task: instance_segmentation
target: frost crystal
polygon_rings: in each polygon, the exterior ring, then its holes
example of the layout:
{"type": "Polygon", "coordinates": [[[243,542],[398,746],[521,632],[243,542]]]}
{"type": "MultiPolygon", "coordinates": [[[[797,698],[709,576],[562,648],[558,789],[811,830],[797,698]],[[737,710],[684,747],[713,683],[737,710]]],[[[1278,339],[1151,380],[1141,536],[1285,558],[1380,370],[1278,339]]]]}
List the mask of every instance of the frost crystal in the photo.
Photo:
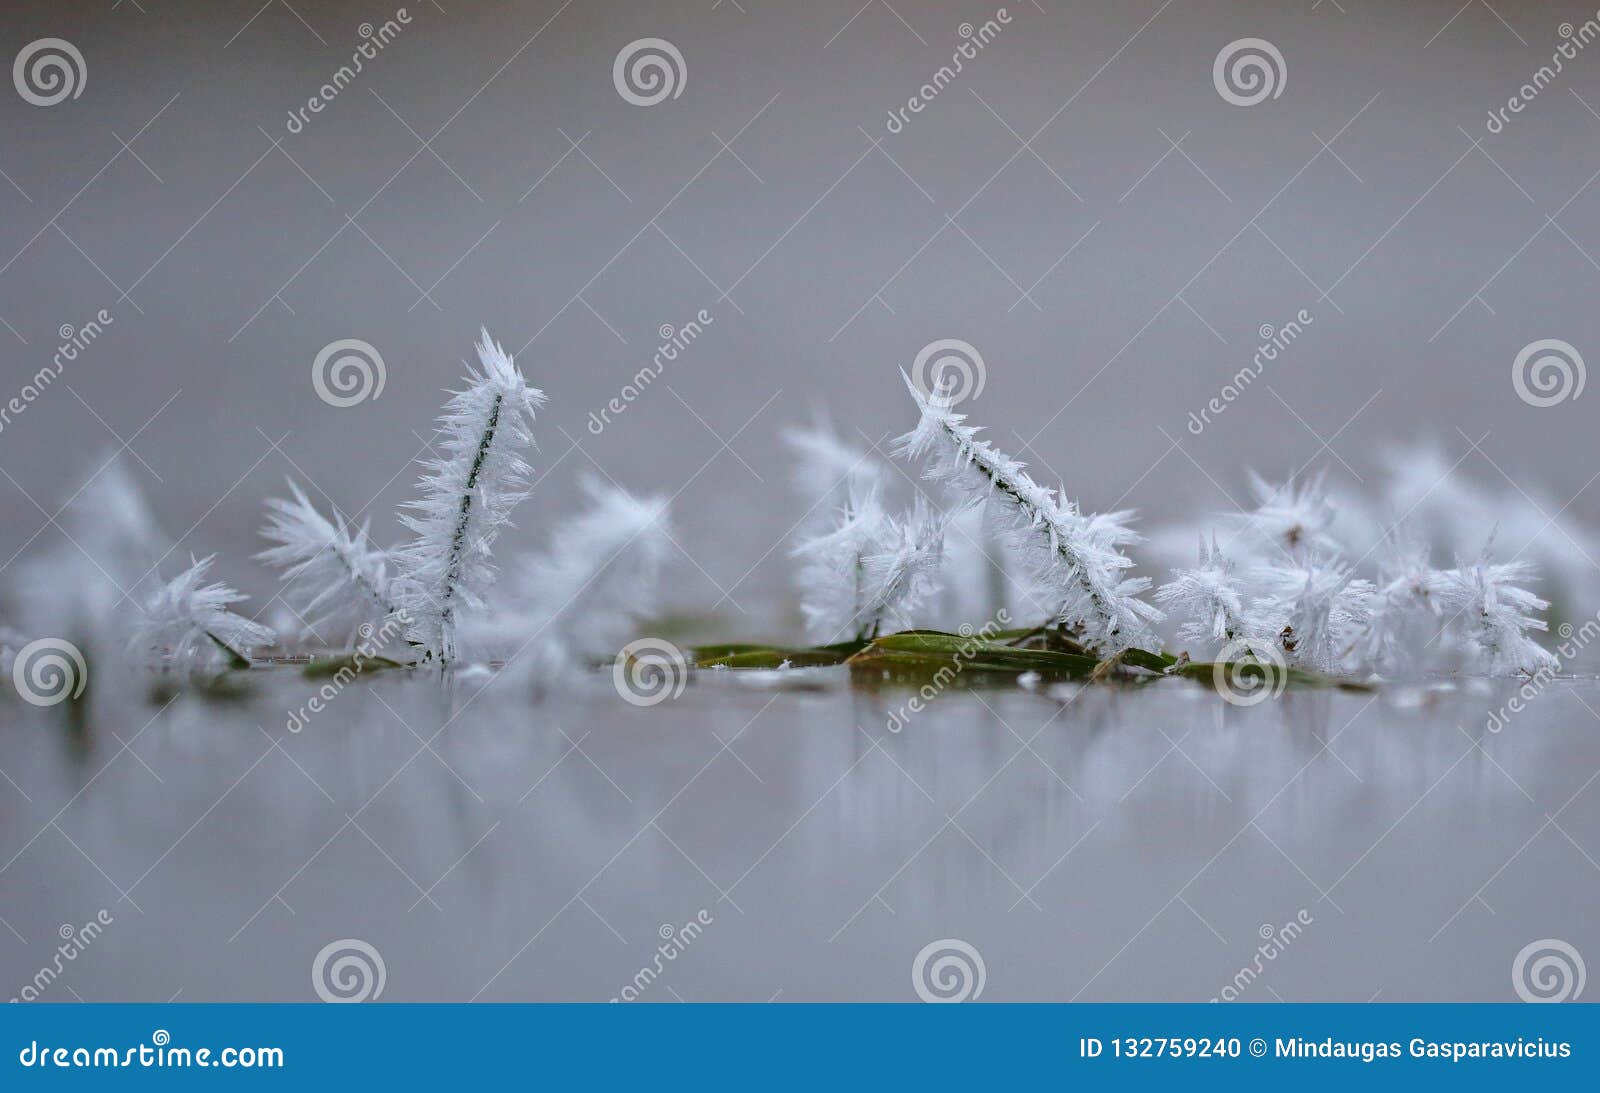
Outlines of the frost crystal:
{"type": "Polygon", "coordinates": [[[859,487],[839,516],[837,527],[800,543],[792,553],[801,560],[802,605],[810,639],[825,644],[851,639],[865,641],[893,629],[906,629],[908,616],[937,591],[943,556],[944,521],[919,499],[909,517],[900,519],[885,512],[875,489],[859,487]]]}
{"type": "Polygon", "coordinates": [[[417,536],[392,554],[397,570],[392,592],[396,609],[411,620],[408,638],[422,649],[425,656],[448,666],[458,658],[457,631],[462,614],[483,609],[485,594],[498,574],[490,556],[497,537],[508,524],[511,511],[525,497],[531,469],[522,454],[533,446],[532,426],[535,410],[546,401],[542,391],[529,385],[508,354],[484,330],[477,346],[480,368],[467,367],[466,387],[453,393],[439,419],[442,457],[425,461],[419,499],[408,503],[402,521],[417,536]]]}
{"type": "Polygon", "coordinates": [[[1175,571],[1173,580],[1157,589],[1154,598],[1168,613],[1181,619],[1178,634],[1179,640],[1200,646],[1244,638],[1250,632],[1245,620],[1244,591],[1231,561],[1222,554],[1213,535],[1209,547],[1203,535],[1199,544],[1199,566],[1175,571]]]}
{"type": "Polygon", "coordinates": [[[580,481],[589,503],[584,511],[557,524],[546,550],[514,567],[490,614],[466,620],[462,634],[473,655],[505,659],[500,675],[515,685],[539,689],[584,667],[586,661],[610,659],[637,629],[638,621],[656,610],[659,580],[672,542],[667,499],[659,496],[640,498],[592,476],[580,481]]]}
{"type": "Polygon", "coordinates": [[[1329,533],[1336,512],[1327,499],[1322,475],[1318,474],[1307,482],[1297,483],[1293,477],[1276,487],[1251,471],[1250,485],[1257,502],[1256,509],[1234,519],[1242,521],[1254,547],[1266,550],[1279,549],[1298,562],[1314,551],[1328,553],[1337,550],[1338,544],[1329,533]]]}
{"type": "Polygon", "coordinates": [[[547,552],[530,560],[522,578],[542,616],[559,620],[572,648],[585,655],[609,656],[627,639],[636,620],[655,612],[660,575],[672,542],[667,497],[656,495],[641,498],[591,475],[581,481],[589,509],[557,526],[547,552]]]}
{"type": "Polygon", "coordinates": [[[1525,562],[1493,563],[1490,559],[1491,544],[1486,544],[1476,561],[1441,574],[1442,594],[1449,608],[1458,612],[1471,645],[1476,665],[1490,674],[1533,673],[1556,670],[1558,659],[1530,637],[1529,630],[1545,631],[1548,625],[1532,613],[1547,609],[1548,602],[1518,585],[1534,578],[1533,567],[1525,562]]]}
{"type": "Polygon", "coordinates": [[[807,634],[812,641],[822,644],[869,637],[870,621],[862,617],[861,609],[868,596],[865,557],[876,550],[886,536],[888,520],[875,489],[858,485],[838,514],[835,527],[800,542],[791,553],[802,563],[799,575],[807,634]]]}
{"type": "Polygon", "coordinates": [[[1301,565],[1266,567],[1259,575],[1267,593],[1252,606],[1258,617],[1253,629],[1263,638],[1275,635],[1277,644],[1288,659],[1325,672],[1337,671],[1347,649],[1356,641],[1370,614],[1371,582],[1353,579],[1353,570],[1309,551],[1301,565]]]}
{"type": "Polygon", "coordinates": [[[949,402],[937,394],[925,397],[904,373],[905,382],[922,414],[917,427],[897,440],[896,453],[926,461],[925,477],[951,485],[974,503],[984,503],[1006,542],[1024,562],[1041,598],[1057,604],[1054,620],[1076,630],[1086,643],[1111,650],[1153,642],[1150,624],[1161,617],[1160,611],[1138,597],[1149,585],[1148,579],[1123,576],[1133,563],[1120,549],[1140,538],[1126,524],[1131,512],[1083,516],[1072,502],[1058,499],[1056,493],[1035,483],[1021,464],[977,437],[978,427],[963,425],[964,415],[953,413],[949,402]]]}
{"type": "Polygon", "coordinates": [[[276,640],[272,630],[230,611],[230,606],[248,598],[222,582],[203,584],[215,556],[193,561],[187,570],[157,590],[144,605],[145,614],[135,625],[129,648],[142,662],[188,672],[247,664],[254,649],[276,640]]]}
{"type": "Polygon", "coordinates": [[[349,629],[391,614],[385,554],[370,544],[367,524],[353,530],[336,508],[331,519],[319,512],[296,483],[289,481],[290,499],[268,499],[268,522],[260,534],[277,545],[255,555],[258,560],[284,569],[285,582],[300,589],[298,612],[305,630],[315,635],[319,627],[338,622],[349,629]]]}
{"type": "Polygon", "coordinates": [[[791,482],[797,496],[806,507],[802,522],[813,530],[827,523],[830,515],[848,504],[852,491],[862,493],[882,485],[887,478],[889,468],[870,452],[840,438],[824,413],[818,410],[810,427],[786,429],[781,437],[794,454],[791,482]]]}

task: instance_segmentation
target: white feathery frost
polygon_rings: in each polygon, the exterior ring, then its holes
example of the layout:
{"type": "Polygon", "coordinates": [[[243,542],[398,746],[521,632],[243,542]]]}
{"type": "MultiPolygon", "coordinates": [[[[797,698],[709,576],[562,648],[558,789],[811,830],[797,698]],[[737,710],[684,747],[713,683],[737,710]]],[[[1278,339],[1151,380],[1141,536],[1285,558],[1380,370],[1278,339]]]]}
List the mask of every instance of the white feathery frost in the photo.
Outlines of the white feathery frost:
{"type": "Polygon", "coordinates": [[[977,437],[979,428],[963,424],[966,416],[952,412],[949,401],[939,395],[926,396],[902,373],[921,414],[917,427],[897,440],[896,453],[925,462],[925,478],[949,484],[973,503],[984,503],[994,524],[1025,565],[1039,598],[1056,604],[1054,620],[1072,629],[1089,645],[1111,650],[1154,642],[1150,626],[1162,613],[1139,596],[1149,587],[1149,579],[1124,576],[1133,563],[1120,549],[1140,539],[1127,525],[1131,512],[1083,515],[1076,505],[1037,483],[1025,472],[1025,466],[977,437]]]}
{"type": "Polygon", "coordinates": [[[867,637],[871,623],[860,614],[868,595],[864,559],[878,547],[886,533],[887,518],[875,488],[858,484],[835,515],[836,525],[798,543],[791,553],[802,564],[798,573],[807,634],[811,641],[824,644],[867,637]]]}
{"type": "Polygon", "coordinates": [[[384,618],[394,611],[389,596],[385,553],[371,544],[367,524],[353,529],[336,508],[331,519],[320,512],[296,483],[289,481],[290,497],[268,499],[268,521],[261,534],[276,545],[255,555],[258,560],[282,569],[285,582],[297,593],[297,611],[307,632],[313,633],[330,624],[352,631],[361,624],[384,618]]]}
{"type": "Polygon", "coordinates": [[[581,483],[588,504],[584,511],[559,523],[545,551],[528,559],[519,569],[502,618],[488,621],[501,643],[511,645],[513,673],[523,668],[538,681],[588,659],[610,658],[634,633],[639,620],[656,611],[660,578],[672,544],[667,498],[663,496],[638,497],[597,477],[586,476],[581,483]]]}
{"type": "Polygon", "coordinates": [[[883,485],[888,477],[889,467],[866,448],[846,442],[838,435],[825,413],[819,408],[814,414],[812,425],[785,429],[781,437],[793,454],[790,483],[804,508],[803,525],[813,530],[826,525],[833,514],[847,504],[853,491],[861,493],[883,485]]]}
{"type": "Polygon", "coordinates": [[[1356,642],[1369,616],[1373,587],[1370,581],[1354,578],[1352,568],[1309,551],[1298,564],[1263,567],[1257,575],[1266,593],[1252,604],[1254,636],[1261,640],[1273,639],[1288,660],[1325,672],[1337,671],[1348,649],[1356,642]]]}
{"type": "Polygon", "coordinates": [[[161,531],[133,472],[120,456],[99,463],[95,474],[68,500],[59,521],[70,541],[65,547],[28,558],[14,570],[19,624],[29,633],[63,635],[90,647],[90,655],[120,653],[126,641],[128,618],[136,613],[141,594],[158,580],[154,570],[169,549],[170,539],[161,531]]]}
{"type": "Polygon", "coordinates": [[[144,615],[135,624],[129,650],[142,662],[183,672],[247,665],[256,647],[272,643],[276,639],[272,630],[230,610],[231,606],[248,598],[222,582],[204,583],[215,556],[193,561],[185,572],[160,587],[144,604],[144,615]]]}
{"type": "Polygon", "coordinates": [[[944,520],[919,499],[910,514],[902,519],[885,511],[874,488],[859,486],[838,517],[837,527],[801,542],[792,553],[803,562],[800,574],[803,591],[802,605],[810,639],[822,644],[874,638],[895,629],[906,629],[910,615],[938,591],[944,544],[944,520]]]}
{"type": "Polygon", "coordinates": [[[391,554],[397,572],[391,588],[395,608],[409,619],[408,639],[421,648],[424,656],[448,666],[458,658],[457,632],[463,615],[485,608],[485,595],[498,574],[491,557],[494,542],[508,524],[511,511],[526,496],[531,470],[523,455],[532,447],[534,411],[546,401],[543,392],[530,386],[509,355],[484,330],[477,348],[479,367],[467,366],[466,387],[452,393],[439,419],[441,457],[425,461],[418,499],[408,503],[402,521],[416,536],[391,554]]]}
{"type": "Polygon", "coordinates": [[[944,553],[945,521],[919,496],[907,517],[885,516],[874,540],[861,558],[865,592],[857,616],[860,623],[868,627],[867,637],[877,637],[893,628],[904,629],[910,625],[910,616],[939,591],[944,553]]]}
{"type": "Polygon", "coordinates": [[[1546,631],[1547,623],[1534,615],[1550,606],[1547,601],[1518,585],[1534,579],[1534,568],[1526,562],[1496,563],[1491,561],[1492,538],[1475,561],[1444,572],[1439,576],[1446,608],[1457,612],[1471,651],[1474,666],[1492,675],[1549,672],[1558,668],[1557,658],[1538,644],[1529,631],[1546,631]]]}
{"type": "Polygon", "coordinates": [[[1364,631],[1356,645],[1360,658],[1382,673],[1411,673],[1423,665],[1425,649],[1437,649],[1445,596],[1443,573],[1430,564],[1427,546],[1408,525],[1402,524],[1387,532],[1382,543],[1376,582],[1364,631]]]}
{"type": "Polygon", "coordinates": [[[1329,534],[1335,518],[1335,509],[1327,498],[1322,473],[1300,483],[1292,477],[1277,485],[1268,482],[1252,471],[1248,477],[1258,506],[1249,512],[1231,517],[1233,521],[1243,524],[1248,544],[1261,552],[1281,551],[1298,562],[1313,552],[1328,554],[1339,550],[1339,543],[1329,534]]]}
{"type": "Polygon", "coordinates": [[[1220,551],[1214,533],[1209,546],[1202,534],[1199,543],[1199,563],[1196,567],[1174,571],[1173,580],[1157,589],[1153,598],[1170,616],[1179,618],[1178,639],[1201,647],[1245,638],[1251,631],[1246,619],[1245,591],[1232,562],[1220,551]]]}

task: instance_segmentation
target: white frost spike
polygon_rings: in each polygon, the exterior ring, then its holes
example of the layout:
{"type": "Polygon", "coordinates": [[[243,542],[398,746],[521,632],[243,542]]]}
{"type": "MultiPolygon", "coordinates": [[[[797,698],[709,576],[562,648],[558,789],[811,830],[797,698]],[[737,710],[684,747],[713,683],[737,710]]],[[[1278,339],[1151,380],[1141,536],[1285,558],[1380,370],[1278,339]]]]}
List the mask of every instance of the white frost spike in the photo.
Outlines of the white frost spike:
{"type": "Polygon", "coordinates": [[[1319,473],[1306,482],[1298,482],[1292,477],[1276,487],[1251,471],[1250,485],[1257,502],[1256,510],[1231,518],[1242,523],[1257,547],[1270,551],[1275,547],[1297,562],[1303,562],[1311,552],[1336,553],[1340,546],[1328,532],[1337,513],[1326,497],[1323,475],[1319,473]]]}
{"type": "Polygon", "coordinates": [[[908,617],[938,591],[944,546],[944,521],[919,497],[908,519],[885,516],[874,530],[875,536],[861,557],[863,593],[855,614],[858,635],[870,638],[886,633],[888,628],[903,629],[909,625],[908,617]]]}
{"type": "Polygon", "coordinates": [[[226,666],[229,662],[248,661],[256,646],[270,644],[276,637],[270,629],[229,610],[230,606],[248,598],[222,582],[203,584],[215,555],[193,562],[187,570],[160,588],[145,604],[145,615],[136,623],[129,648],[144,662],[184,671],[203,670],[226,666]]]}
{"type": "Polygon", "coordinates": [[[807,633],[813,642],[828,643],[869,636],[870,622],[860,612],[868,597],[865,559],[868,554],[880,552],[888,533],[888,518],[874,489],[857,487],[837,517],[837,524],[830,530],[800,542],[791,553],[803,563],[799,575],[807,633]]]}
{"type": "Polygon", "coordinates": [[[871,639],[891,629],[906,629],[909,616],[937,590],[943,557],[944,521],[919,499],[909,518],[900,519],[885,512],[875,490],[858,488],[832,530],[802,542],[793,553],[804,562],[800,574],[808,635],[818,643],[871,639]]]}
{"type": "Polygon", "coordinates": [[[385,554],[371,545],[366,524],[353,530],[336,508],[331,519],[319,512],[296,483],[289,481],[290,499],[268,499],[268,522],[260,534],[277,545],[255,555],[258,560],[284,569],[284,582],[300,586],[302,603],[297,609],[306,630],[313,633],[328,623],[341,623],[350,629],[391,614],[385,554]]]}
{"type": "Polygon", "coordinates": [[[497,575],[491,558],[494,541],[509,522],[510,512],[526,495],[531,469],[522,454],[533,446],[532,427],[535,409],[546,401],[543,392],[530,386],[507,354],[484,330],[477,348],[481,368],[467,367],[467,387],[452,393],[439,419],[443,457],[425,461],[419,499],[406,504],[411,511],[401,519],[417,536],[392,554],[397,570],[393,588],[394,606],[410,620],[409,639],[421,647],[425,655],[447,665],[458,659],[457,630],[463,614],[483,608],[485,594],[497,575]]]}
{"type": "Polygon", "coordinates": [[[1547,609],[1549,602],[1517,585],[1533,578],[1533,566],[1520,562],[1498,564],[1489,561],[1493,535],[1475,562],[1442,573],[1442,585],[1448,606],[1460,612],[1459,616],[1480,666],[1491,674],[1533,673],[1554,671],[1560,664],[1555,656],[1540,646],[1529,634],[1530,630],[1545,631],[1548,624],[1532,614],[1547,609]]]}
{"type": "Polygon", "coordinates": [[[1198,567],[1174,571],[1173,580],[1157,589],[1154,598],[1168,613],[1182,619],[1177,633],[1180,641],[1201,646],[1247,637],[1248,629],[1245,619],[1244,592],[1231,561],[1221,553],[1213,534],[1209,547],[1203,535],[1199,543],[1199,562],[1198,567]]]}
{"type": "Polygon", "coordinates": [[[126,642],[128,622],[144,592],[160,582],[154,570],[169,549],[170,539],[160,530],[136,478],[122,457],[113,456],[100,465],[92,480],[84,484],[65,505],[59,522],[70,541],[67,547],[28,558],[14,570],[19,625],[28,633],[62,635],[91,650],[90,656],[120,653],[126,642]]]}
{"type": "MultiPolygon", "coordinates": [[[[521,572],[522,601],[517,611],[531,627],[523,632],[523,640],[532,632],[535,643],[553,641],[577,657],[610,658],[633,633],[638,620],[655,612],[660,575],[671,545],[667,498],[660,496],[640,498],[595,477],[586,477],[580,482],[589,502],[587,510],[561,523],[553,532],[547,552],[530,559],[521,572]]],[[[549,666],[561,658],[545,653],[533,659],[549,666]]]]}
{"type": "Polygon", "coordinates": [[[1360,645],[1362,656],[1378,670],[1393,673],[1409,673],[1421,665],[1423,650],[1438,646],[1438,628],[1445,602],[1445,575],[1429,563],[1427,546],[1404,523],[1387,533],[1383,542],[1385,552],[1379,563],[1379,579],[1371,601],[1371,610],[1360,645]]]}
{"type": "Polygon", "coordinates": [[[1337,671],[1346,652],[1365,628],[1370,615],[1373,586],[1369,581],[1352,579],[1354,571],[1313,553],[1300,565],[1264,568],[1259,575],[1269,594],[1252,606],[1257,616],[1251,628],[1262,637],[1276,637],[1283,652],[1293,661],[1326,672],[1337,671]]]}
{"type": "Polygon", "coordinates": [[[922,415],[916,428],[897,440],[896,453],[926,461],[925,477],[950,484],[976,502],[983,501],[1008,544],[1024,561],[1040,596],[1058,604],[1055,620],[1077,631],[1084,642],[1110,650],[1155,643],[1149,627],[1162,613],[1139,596],[1149,585],[1148,579],[1122,575],[1134,563],[1119,549],[1139,538],[1126,524],[1132,513],[1120,512],[1084,517],[1075,505],[1034,482],[1023,465],[977,437],[978,428],[962,424],[965,416],[952,412],[948,400],[923,395],[903,372],[904,380],[922,415]]]}
{"type": "Polygon", "coordinates": [[[863,493],[881,485],[887,479],[889,468],[869,451],[843,440],[835,431],[825,413],[818,409],[810,426],[785,430],[781,437],[794,454],[791,482],[797,496],[805,507],[802,524],[814,530],[826,524],[832,514],[846,505],[852,493],[863,493]]]}
{"type": "Polygon", "coordinates": [[[506,658],[500,675],[518,685],[541,687],[582,667],[584,659],[609,659],[636,630],[638,620],[656,611],[658,581],[672,542],[666,498],[657,496],[639,498],[594,477],[580,481],[591,503],[586,511],[557,525],[547,550],[519,567],[510,592],[497,603],[494,615],[468,620],[462,631],[476,655],[485,652],[506,658]]]}

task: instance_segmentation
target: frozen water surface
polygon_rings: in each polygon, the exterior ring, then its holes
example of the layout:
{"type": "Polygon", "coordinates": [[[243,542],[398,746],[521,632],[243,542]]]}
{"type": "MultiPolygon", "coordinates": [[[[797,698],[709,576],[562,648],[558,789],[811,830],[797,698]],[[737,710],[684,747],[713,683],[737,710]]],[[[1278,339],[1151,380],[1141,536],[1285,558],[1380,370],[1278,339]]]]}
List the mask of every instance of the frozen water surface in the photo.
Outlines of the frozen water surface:
{"type": "Polygon", "coordinates": [[[80,707],[0,706],[1,979],[14,995],[52,962],[64,928],[110,920],[38,994],[46,1000],[313,1000],[312,963],[329,942],[358,938],[380,954],[384,1000],[609,1000],[631,985],[642,1000],[914,1000],[913,962],[928,943],[956,938],[979,954],[983,999],[1208,1000],[1230,986],[1245,1000],[1513,999],[1512,961],[1530,941],[1559,938],[1593,959],[1600,951],[1599,685],[1559,680],[1498,733],[1484,727],[1513,684],[1391,687],[1376,693],[1291,690],[1273,702],[1239,709],[1189,681],[1084,690],[1060,700],[1016,688],[947,691],[893,734],[887,716],[909,693],[848,688],[841,668],[773,676],[701,671],[679,697],[643,709],[622,701],[605,673],[536,705],[480,678],[374,675],[358,680],[294,734],[284,725],[318,686],[288,667],[251,672],[251,692],[228,702],[183,692],[164,706],[101,678],[80,707]]]}

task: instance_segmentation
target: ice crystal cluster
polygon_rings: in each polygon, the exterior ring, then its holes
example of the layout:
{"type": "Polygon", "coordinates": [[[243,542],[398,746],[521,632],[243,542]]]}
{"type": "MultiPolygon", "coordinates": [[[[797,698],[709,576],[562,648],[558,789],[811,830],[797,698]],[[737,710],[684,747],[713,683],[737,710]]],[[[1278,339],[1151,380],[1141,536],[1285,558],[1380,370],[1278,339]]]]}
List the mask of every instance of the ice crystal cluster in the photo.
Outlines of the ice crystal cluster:
{"type": "MultiPolygon", "coordinates": [[[[906,377],[917,420],[891,447],[907,471],[869,441],[844,440],[823,417],[784,434],[799,512],[791,553],[808,640],[843,656],[884,635],[919,627],[956,630],[1012,615],[1058,635],[1116,665],[1173,637],[1171,652],[1197,660],[1269,660],[1338,675],[1402,676],[1450,671],[1498,675],[1549,673],[1559,665],[1538,639],[1549,603],[1533,591],[1535,562],[1570,580],[1597,547],[1585,531],[1547,519],[1538,500],[1466,485],[1437,452],[1417,448],[1392,456],[1388,487],[1375,501],[1334,494],[1320,476],[1251,480],[1252,507],[1177,530],[1187,557],[1160,586],[1134,573],[1132,512],[1086,512],[1063,486],[1047,487],[966,421],[946,387],[927,393],[906,377]],[[1497,540],[1484,513],[1493,512],[1507,535],[1497,540]],[[1502,559],[1496,548],[1509,537],[1516,546],[1502,559]]],[[[297,482],[268,503],[259,560],[282,571],[281,601],[302,644],[334,652],[364,642],[381,626],[391,657],[415,666],[498,661],[503,677],[531,692],[612,658],[657,609],[656,592],[675,543],[664,497],[638,497],[606,478],[584,478],[582,511],[552,525],[542,552],[513,561],[503,579],[493,553],[533,484],[534,417],[546,399],[485,330],[460,388],[449,393],[415,498],[399,516],[410,538],[389,550],[331,503],[320,508],[297,482]]],[[[278,638],[244,611],[244,596],[211,575],[214,557],[194,558],[178,573],[168,560],[182,544],[163,533],[130,467],[113,455],[61,507],[59,525],[69,544],[21,562],[0,636],[0,668],[31,639],[45,635],[74,643],[96,664],[119,659],[187,676],[244,666],[278,638]]],[[[1174,534],[1145,546],[1158,555],[1174,534]]]]}
{"type": "Polygon", "coordinates": [[[402,522],[416,537],[392,552],[396,571],[393,587],[395,607],[409,619],[408,637],[425,657],[447,665],[459,658],[457,631],[463,613],[484,610],[486,593],[498,574],[491,557],[495,541],[509,524],[512,509],[525,498],[531,469],[524,457],[533,444],[534,411],[546,401],[543,392],[531,385],[485,329],[477,346],[479,368],[468,366],[465,387],[453,393],[439,419],[441,456],[425,461],[417,500],[408,503],[402,522]]]}
{"type": "Polygon", "coordinates": [[[511,679],[539,689],[589,662],[610,659],[636,631],[637,623],[657,610],[657,591],[672,541],[666,497],[637,497],[617,485],[591,475],[580,480],[587,508],[557,525],[544,552],[526,558],[515,569],[494,610],[469,628],[479,647],[499,654],[511,679]]]}
{"type": "Polygon", "coordinates": [[[19,635],[60,638],[77,646],[91,666],[121,662],[184,674],[210,671],[247,662],[257,649],[275,641],[273,630],[231,610],[246,598],[225,583],[206,580],[214,558],[194,559],[179,574],[162,580],[176,546],[161,529],[132,470],[117,454],[100,461],[88,479],[65,501],[60,522],[67,541],[64,547],[30,558],[19,566],[16,593],[19,635]]]}
{"type": "Polygon", "coordinates": [[[1492,532],[1474,557],[1437,569],[1416,531],[1401,521],[1371,550],[1375,580],[1356,575],[1368,557],[1348,558],[1330,532],[1337,516],[1320,477],[1274,486],[1254,478],[1255,508],[1227,521],[1234,533],[1223,545],[1202,540],[1197,566],[1179,569],[1156,593],[1156,601],[1178,620],[1178,636],[1196,656],[1243,650],[1330,673],[1397,675],[1453,670],[1499,675],[1553,670],[1556,660],[1533,636],[1548,626],[1540,616],[1549,603],[1524,587],[1534,579],[1534,567],[1525,561],[1495,562],[1492,532]]]}
{"type": "Polygon", "coordinates": [[[831,514],[819,527],[810,511],[801,521],[808,531],[796,549],[801,602],[812,641],[859,641],[922,621],[908,617],[925,604],[961,604],[955,616],[927,622],[950,630],[1006,605],[1106,656],[1129,647],[1157,649],[1157,631],[1169,632],[1192,659],[1265,659],[1334,674],[1404,675],[1453,670],[1498,675],[1552,671],[1556,660],[1537,640],[1548,603],[1527,588],[1536,571],[1526,560],[1496,561],[1492,533],[1450,568],[1438,568],[1417,529],[1403,520],[1374,534],[1370,508],[1346,513],[1319,476],[1271,483],[1252,473],[1253,508],[1205,521],[1195,562],[1178,566],[1160,587],[1133,573],[1129,550],[1142,540],[1131,528],[1132,512],[1087,513],[1062,490],[1040,485],[1020,463],[983,438],[940,390],[927,394],[906,378],[919,420],[895,445],[894,454],[922,465],[923,479],[943,488],[950,502],[941,516],[919,496],[910,518],[892,518],[881,498],[889,479],[888,464],[837,437],[824,423],[787,434],[800,499],[831,514]],[[1363,553],[1344,549],[1340,523],[1359,525],[1372,543],[1363,553]]]}
{"type": "Polygon", "coordinates": [[[260,534],[276,545],[257,554],[257,560],[283,569],[283,577],[305,636],[328,641],[321,631],[338,626],[346,639],[363,624],[383,619],[393,612],[385,553],[371,544],[369,521],[354,529],[336,508],[331,518],[320,513],[297,483],[289,482],[290,498],[268,500],[268,521],[260,534]]]}
{"type": "Polygon", "coordinates": [[[1063,493],[1038,484],[1027,472],[1024,465],[979,437],[980,428],[968,425],[939,392],[928,396],[906,377],[906,384],[920,412],[916,427],[897,441],[896,453],[924,463],[924,477],[947,487],[961,505],[983,505],[985,517],[1023,568],[1033,598],[1049,604],[1048,622],[1070,629],[1091,645],[1109,652],[1130,646],[1155,645],[1151,624],[1161,617],[1160,611],[1141,597],[1151,584],[1148,578],[1128,576],[1133,563],[1123,550],[1140,539],[1128,525],[1133,513],[1125,511],[1086,515],[1063,493]]]}

